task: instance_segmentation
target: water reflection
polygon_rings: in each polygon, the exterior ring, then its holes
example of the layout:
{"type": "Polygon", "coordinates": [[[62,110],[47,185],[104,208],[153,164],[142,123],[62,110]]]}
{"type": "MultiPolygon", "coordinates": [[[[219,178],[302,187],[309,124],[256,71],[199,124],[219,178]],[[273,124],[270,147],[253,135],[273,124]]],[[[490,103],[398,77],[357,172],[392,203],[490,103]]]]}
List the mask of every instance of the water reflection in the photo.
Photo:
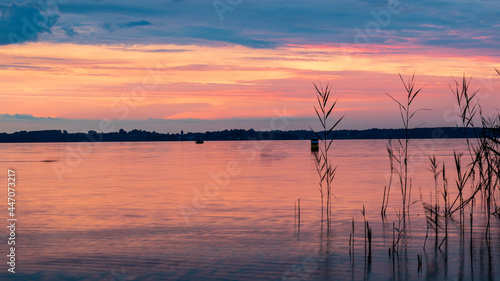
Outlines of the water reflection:
{"type": "MultiPolygon", "coordinates": [[[[443,242],[444,230],[440,230],[438,240],[430,233],[426,243],[427,221],[420,195],[428,202],[434,187],[433,176],[428,170],[427,152],[420,152],[423,160],[415,165],[413,173],[413,203],[405,226],[398,225],[398,189],[392,189],[386,218],[381,218],[380,209],[389,166],[385,140],[370,141],[337,141],[332,154],[339,166],[333,185],[336,198],[332,205],[331,220],[322,222],[316,172],[308,141],[270,141],[255,154],[242,148],[256,147],[253,142],[206,142],[202,146],[191,143],[102,143],[84,157],[79,165],[61,181],[54,175],[53,162],[39,162],[45,159],[62,160],[66,154],[66,144],[1,144],[2,169],[15,168],[19,179],[19,272],[14,277],[6,273],[0,273],[1,280],[111,280],[124,274],[137,280],[446,280],[499,280],[500,228],[498,218],[491,219],[490,237],[486,238],[485,215],[476,206],[471,226],[468,211],[440,222],[449,234],[443,242]],[[193,207],[197,195],[199,204],[187,223],[179,207],[183,205],[193,207]],[[372,231],[371,258],[365,246],[365,219],[372,231]],[[215,182],[214,175],[224,183],[218,192],[210,188],[212,196],[204,195],[204,188],[215,182]],[[406,231],[395,250],[392,246],[399,236],[397,229],[406,231]],[[228,163],[237,164],[238,172],[228,173],[228,163]],[[300,197],[300,224],[297,215],[296,202],[300,197]],[[228,180],[220,174],[225,171],[229,176],[228,180]],[[365,206],[365,218],[360,212],[365,206]]],[[[448,163],[453,161],[453,149],[466,149],[462,140],[441,140],[436,142],[432,152],[448,163]]],[[[455,176],[450,172],[450,186],[455,176]]]]}

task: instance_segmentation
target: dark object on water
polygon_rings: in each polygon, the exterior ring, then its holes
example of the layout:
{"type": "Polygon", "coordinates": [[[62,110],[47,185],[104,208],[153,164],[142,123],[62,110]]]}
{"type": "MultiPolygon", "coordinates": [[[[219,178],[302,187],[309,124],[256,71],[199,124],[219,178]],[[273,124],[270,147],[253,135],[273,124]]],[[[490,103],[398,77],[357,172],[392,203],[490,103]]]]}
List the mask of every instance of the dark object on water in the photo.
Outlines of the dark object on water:
{"type": "Polygon", "coordinates": [[[196,142],[196,144],[202,144],[205,142],[203,140],[199,139],[197,139],[196,142]]]}
{"type": "Polygon", "coordinates": [[[43,160],[39,162],[48,162],[48,163],[52,162],[56,162],[58,160],[43,160]]]}
{"type": "Polygon", "coordinates": [[[318,139],[311,139],[311,150],[312,152],[316,152],[319,151],[319,144],[318,139]]]}

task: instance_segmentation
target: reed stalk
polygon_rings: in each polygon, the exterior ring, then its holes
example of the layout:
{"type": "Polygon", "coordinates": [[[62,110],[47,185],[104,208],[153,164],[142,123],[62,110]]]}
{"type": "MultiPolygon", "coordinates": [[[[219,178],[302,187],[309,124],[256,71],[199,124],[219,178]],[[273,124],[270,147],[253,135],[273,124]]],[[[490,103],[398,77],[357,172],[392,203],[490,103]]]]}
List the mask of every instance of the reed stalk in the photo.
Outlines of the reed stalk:
{"type": "Polygon", "coordinates": [[[413,110],[412,105],[417,95],[421,92],[422,88],[416,88],[415,79],[415,75],[413,75],[406,83],[401,74],[399,76],[402,82],[406,92],[406,99],[400,102],[392,96],[386,93],[390,98],[398,104],[400,115],[403,125],[405,136],[404,134],[404,139],[398,138],[395,146],[392,150],[397,152],[392,154],[393,158],[399,165],[395,173],[399,176],[400,190],[401,190],[403,210],[402,215],[403,221],[405,221],[407,212],[409,212],[411,193],[411,180],[408,175],[409,157],[409,146],[414,127],[413,129],[409,124],[417,112],[424,109],[413,110]]]}
{"type": "Polygon", "coordinates": [[[394,167],[394,154],[392,149],[391,140],[389,140],[389,144],[386,149],[387,149],[389,157],[390,165],[390,176],[388,185],[384,187],[384,192],[381,210],[381,216],[384,217],[386,216],[386,213],[388,205],[390,192],[395,168],[394,167]]]}
{"type": "Polygon", "coordinates": [[[329,102],[331,92],[331,88],[328,83],[324,89],[322,86],[318,87],[314,82],[313,84],[316,91],[316,95],[318,103],[318,107],[314,107],[315,111],[320,122],[322,130],[317,132],[311,128],[321,144],[319,153],[315,154],[317,172],[319,176],[319,189],[321,197],[321,205],[322,219],[324,212],[324,198],[326,195],[326,213],[327,221],[328,223],[331,216],[331,198],[333,194],[333,190],[332,183],[336,173],[337,166],[333,167],[329,154],[335,135],[333,131],[344,117],[344,116],[341,117],[331,125],[329,125],[329,121],[334,108],[336,107],[337,99],[332,103],[329,102]]]}

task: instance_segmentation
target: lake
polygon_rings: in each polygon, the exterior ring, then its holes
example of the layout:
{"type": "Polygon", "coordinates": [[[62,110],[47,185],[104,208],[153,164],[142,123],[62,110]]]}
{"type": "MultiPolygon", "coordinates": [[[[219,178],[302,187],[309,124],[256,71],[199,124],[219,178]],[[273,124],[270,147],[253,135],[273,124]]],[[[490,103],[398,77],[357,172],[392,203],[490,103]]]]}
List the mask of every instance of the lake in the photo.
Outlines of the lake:
{"type": "MultiPolygon", "coordinates": [[[[485,215],[481,213],[481,200],[475,202],[472,230],[469,221],[469,207],[465,211],[466,223],[462,232],[459,226],[458,212],[448,222],[448,237],[439,250],[435,245],[435,238],[432,230],[424,247],[427,225],[422,202],[432,202],[435,181],[429,169],[428,155],[436,155],[438,161],[445,161],[452,198],[456,193],[453,151],[467,152],[467,145],[464,139],[445,140],[412,140],[411,145],[410,176],[412,180],[412,203],[407,221],[407,234],[400,242],[397,253],[390,251],[393,241],[394,226],[399,227],[397,214],[401,209],[401,194],[394,178],[386,218],[382,219],[380,212],[384,190],[390,174],[387,140],[335,140],[331,156],[338,168],[333,184],[332,216],[329,231],[321,219],[320,195],[314,155],[310,152],[310,141],[225,141],[196,144],[192,142],[85,143],[54,143],[0,144],[5,188],[0,197],[5,206],[3,218],[8,218],[7,203],[7,169],[14,169],[16,176],[16,274],[7,272],[8,228],[2,235],[4,268],[0,275],[1,280],[500,280],[500,220],[491,215],[491,238],[485,239],[485,215]],[[368,221],[373,233],[371,258],[366,257],[364,219],[368,221]],[[296,216],[296,199],[300,199],[300,225],[296,216]],[[354,219],[354,246],[350,249],[349,242],[352,229],[354,219]],[[360,212],[364,207],[366,218],[360,212]]],[[[443,229],[438,242],[442,241],[443,229]]]]}

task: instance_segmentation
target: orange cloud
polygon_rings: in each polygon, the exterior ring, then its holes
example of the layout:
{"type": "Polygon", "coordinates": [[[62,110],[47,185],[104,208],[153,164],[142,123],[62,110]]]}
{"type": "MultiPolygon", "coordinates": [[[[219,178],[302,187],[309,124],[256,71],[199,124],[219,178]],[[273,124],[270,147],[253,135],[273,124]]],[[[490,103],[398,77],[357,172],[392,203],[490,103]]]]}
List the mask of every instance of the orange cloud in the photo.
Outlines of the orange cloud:
{"type": "Polygon", "coordinates": [[[450,103],[448,84],[451,76],[460,76],[464,73],[479,78],[485,78],[487,85],[479,83],[482,88],[498,89],[493,68],[498,65],[496,58],[485,56],[468,57],[454,51],[441,49],[437,51],[387,46],[292,45],[276,49],[254,49],[231,45],[219,47],[200,46],[152,45],[115,46],[39,43],[14,46],[0,46],[2,89],[0,93],[0,113],[27,113],[36,116],[89,119],[110,118],[140,119],[155,118],[200,118],[204,119],[270,117],[273,109],[286,107],[295,116],[312,116],[311,108],[315,101],[311,81],[331,82],[336,95],[340,96],[339,110],[349,111],[364,116],[374,112],[394,109],[393,104],[386,98],[384,91],[396,95],[403,89],[396,74],[417,74],[417,79],[427,86],[423,93],[433,100],[432,105],[443,109],[450,103]],[[118,109],[127,107],[129,112],[118,109]]]}

